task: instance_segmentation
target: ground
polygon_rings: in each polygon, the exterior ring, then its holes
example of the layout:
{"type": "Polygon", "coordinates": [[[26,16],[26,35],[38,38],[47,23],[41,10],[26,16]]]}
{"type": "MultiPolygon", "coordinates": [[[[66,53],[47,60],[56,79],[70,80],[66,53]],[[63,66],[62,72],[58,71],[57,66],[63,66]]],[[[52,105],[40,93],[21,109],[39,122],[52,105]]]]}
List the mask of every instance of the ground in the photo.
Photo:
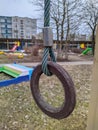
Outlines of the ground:
{"type": "MultiPolygon", "coordinates": [[[[31,93],[30,86],[30,82],[25,82],[15,85],[10,85],[9,87],[1,88],[0,91],[0,130],[86,130],[87,123],[88,109],[89,104],[91,87],[92,77],[92,64],[90,65],[87,64],[83,65],[68,65],[63,62],[62,67],[67,70],[73,80],[76,92],[76,105],[74,110],[70,116],[69,117],[62,120],[58,120],[51,118],[46,115],[39,109],[34,100],[31,93]]],[[[48,77],[44,75],[43,74],[40,80],[40,89],[41,93],[45,99],[48,103],[53,105],[54,106],[59,106],[62,101],[63,103],[63,91],[62,86],[60,82],[56,77],[57,76],[48,77]]],[[[94,57],[90,56],[80,57],[77,55],[70,55],[70,61],[92,61],[94,57]]],[[[5,75],[1,74],[0,79],[5,79],[5,75]]]]}
{"type": "MultiPolygon", "coordinates": [[[[29,54],[28,54],[23,57],[19,57],[16,55],[11,54],[7,53],[5,54],[0,55],[0,63],[14,63],[15,61],[15,63],[30,62],[38,62],[42,61],[42,53],[41,56],[36,56],[29,54]]],[[[77,53],[69,53],[68,56],[68,60],[64,59],[63,53],[62,52],[59,58],[57,58],[58,63],[59,62],[61,61],[62,62],[72,61],[70,62],[77,61],[88,61],[93,60],[93,56],[91,55],[81,55],[77,53]]]]}

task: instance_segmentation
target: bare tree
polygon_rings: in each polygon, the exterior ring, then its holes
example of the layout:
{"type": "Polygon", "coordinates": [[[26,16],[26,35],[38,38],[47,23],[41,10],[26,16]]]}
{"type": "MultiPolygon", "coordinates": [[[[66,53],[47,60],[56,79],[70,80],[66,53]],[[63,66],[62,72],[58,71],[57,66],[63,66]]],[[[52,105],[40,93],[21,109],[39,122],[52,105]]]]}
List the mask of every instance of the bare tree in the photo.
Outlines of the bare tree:
{"type": "MultiPolygon", "coordinates": [[[[65,40],[66,42],[65,41],[66,47],[66,59],[68,58],[67,53],[68,48],[67,50],[67,47],[69,46],[67,46],[69,34],[73,33],[70,31],[74,30],[74,32],[77,28],[79,24],[79,23],[80,22],[75,20],[79,17],[77,17],[78,12],[77,14],[77,9],[79,6],[79,1],[81,0],[52,0],[51,3],[51,25],[56,33],[56,38],[58,42],[60,39],[61,46],[63,42],[64,43],[65,40]]],[[[37,1],[33,1],[33,3],[34,3],[39,6],[40,6],[41,9],[45,9],[43,7],[44,5],[42,1],[44,0],[39,0],[37,1]]],[[[78,11],[79,13],[79,8],[78,11]]]]}
{"type": "Polygon", "coordinates": [[[57,33],[55,33],[56,35],[57,45],[59,43],[60,37],[60,12],[61,14],[60,9],[60,1],[59,0],[57,1],[58,0],[53,0],[51,6],[52,4],[51,9],[51,19],[52,17],[51,25],[53,25],[53,29],[56,31],[53,31],[57,33]]]}
{"type": "Polygon", "coordinates": [[[44,0],[31,0],[32,7],[35,6],[36,6],[36,10],[34,11],[38,12],[37,21],[38,22],[37,27],[40,32],[41,32],[44,25],[44,0]]]}
{"type": "Polygon", "coordinates": [[[76,29],[77,30],[80,23],[79,21],[81,20],[77,17],[79,12],[80,12],[80,8],[79,10],[78,8],[81,3],[79,0],[66,0],[66,10],[65,25],[64,27],[65,31],[64,29],[65,35],[65,39],[64,37],[65,41],[65,56],[67,60],[68,58],[68,52],[67,54],[68,49],[68,45],[70,42],[70,35],[75,33],[76,29]],[[78,9],[78,13],[77,11],[78,9]]]}
{"type": "Polygon", "coordinates": [[[67,0],[67,4],[66,2],[67,6],[66,17],[66,42],[68,39],[69,35],[75,33],[76,29],[77,31],[79,26],[80,26],[81,22],[81,18],[78,17],[79,13],[80,15],[81,10],[80,5],[81,7],[81,3],[80,0],[67,0]]]}
{"type": "MultiPolygon", "coordinates": [[[[79,19],[77,20],[75,19],[79,18],[77,16],[78,12],[77,14],[77,9],[79,13],[79,1],[81,0],[52,0],[51,3],[51,27],[53,24],[53,29],[55,29],[57,33],[56,36],[57,34],[57,40],[61,40],[61,41],[67,38],[65,38],[65,35],[68,36],[68,34],[66,35],[67,32],[69,32],[69,29],[68,29],[70,25],[70,29],[73,30],[77,29],[77,25],[80,26],[76,23],[80,23],[79,19]]],[[[32,1],[33,5],[39,6],[38,7],[37,11],[41,11],[44,10],[44,0],[37,0],[39,1],[34,0],[32,1]]],[[[41,17],[42,19],[42,16],[41,17]]]]}
{"type": "Polygon", "coordinates": [[[96,28],[98,21],[98,0],[87,0],[84,2],[83,11],[83,22],[86,23],[86,24],[89,28],[91,30],[92,36],[92,45],[93,53],[94,55],[95,43],[95,36],[96,28]]]}

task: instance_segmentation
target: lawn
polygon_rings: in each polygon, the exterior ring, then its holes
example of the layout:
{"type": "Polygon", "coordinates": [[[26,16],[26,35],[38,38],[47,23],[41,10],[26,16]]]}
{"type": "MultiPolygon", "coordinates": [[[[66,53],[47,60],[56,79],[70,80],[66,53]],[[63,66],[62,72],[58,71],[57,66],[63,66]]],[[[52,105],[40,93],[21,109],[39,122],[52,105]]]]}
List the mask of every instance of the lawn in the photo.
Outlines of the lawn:
{"type": "MultiPolygon", "coordinates": [[[[87,119],[88,111],[88,107],[89,103],[91,86],[92,76],[92,65],[69,65],[71,66],[66,65],[64,66],[63,66],[70,74],[74,82],[75,87],[76,91],[76,98],[77,102],[74,110],[72,114],[67,118],[61,120],[57,120],[49,117],[42,112],[41,111],[36,104],[32,96],[30,89],[30,83],[28,82],[24,82],[20,84],[14,85],[8,86],[10,87],[2,88],[0,90],[0,130],[86,130],[87,119]]],[[[63,100],[63,89],[60,82],[55,76],[51,77],[47,77],[44,75],[42,75],[40,81],[40,90],[46,101],[55,106],[59,106],[63,100]]],[[[0,79],[5,79],[5,75],[0,74],[0,79]]]]}

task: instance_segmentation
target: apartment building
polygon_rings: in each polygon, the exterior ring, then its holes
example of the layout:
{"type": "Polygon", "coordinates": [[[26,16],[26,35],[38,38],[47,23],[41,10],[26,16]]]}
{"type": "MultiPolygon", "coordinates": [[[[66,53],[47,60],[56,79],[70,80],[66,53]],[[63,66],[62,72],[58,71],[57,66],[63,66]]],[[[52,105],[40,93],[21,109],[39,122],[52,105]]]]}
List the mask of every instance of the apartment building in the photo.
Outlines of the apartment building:
{"type": "Polygon", "coordinates": [[[20,17],[16,16],[10,17],[4,16],[0,16],[0,38],[12,38],[27,39],[31,39],[33,35],[36,35],[37,31],[37,21],[36,19],[32,19],[27,17],[20,17]]]}
{"type": "Polygon", "coordinates": [[[0,37],[3,38],[12,38],[12,18],[10,17],[0,16],[0,37]]]}
{"type": "Polygon", "coordinates": [[[85,38],[87,38],[86,34],[69,34],[68,36],[68,40],[73,41],[86,41],[87,39],[85,38]]]}

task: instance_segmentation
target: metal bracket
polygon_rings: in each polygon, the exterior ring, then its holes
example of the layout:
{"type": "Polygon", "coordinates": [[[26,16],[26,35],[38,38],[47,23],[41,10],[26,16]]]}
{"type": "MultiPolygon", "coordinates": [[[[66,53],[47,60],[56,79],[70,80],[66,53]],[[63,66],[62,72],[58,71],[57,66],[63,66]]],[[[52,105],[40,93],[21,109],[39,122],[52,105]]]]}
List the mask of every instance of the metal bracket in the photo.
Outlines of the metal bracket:
{"type": "Polygon", "coordinates": [[[49,27],[44,27],[43,30],[43,36],[44,46],[47,47],[52,47],[53,43],[53,33],[51,28],[49,27]]]}

